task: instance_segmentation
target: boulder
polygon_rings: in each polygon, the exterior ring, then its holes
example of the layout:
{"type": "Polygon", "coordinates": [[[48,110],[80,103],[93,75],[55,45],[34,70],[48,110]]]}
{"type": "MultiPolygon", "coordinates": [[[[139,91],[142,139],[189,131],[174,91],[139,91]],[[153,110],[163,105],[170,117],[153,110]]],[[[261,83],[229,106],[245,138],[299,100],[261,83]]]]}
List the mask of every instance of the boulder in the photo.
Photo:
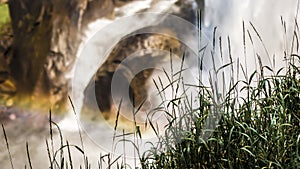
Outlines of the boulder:
{"type": "Polygon", "coordinates": [[[39,104],[46,109],[52,108],[58,111],[64,111],[70,85],[69,84],[70,79],[65,76],[72,68],[75,60],[77,51],[82,38],[83,31],[90,22],[102,17],[109,17],[113,15],[113,11],[115,7],[114,1],[108,0],[72,0],[68,1],[50,0],[42,0],[33,2],[29,0],[11,0],[7,3],[9,4],[12,28],[14,37],[13,44],[11,45],[12,59],[10,65],[11,75],[15,79],[18,92],[15,99],[22,106],[27,105],[30,107],[34,104],[39,104]]]}
{"type": "MultiPolygon", "coordinates": [[[[187,31],[191,31],[184,28],[163,21],[159,24],[154,26],[144,28],[136,31],[122,38],[112,50],[104,64],[100,65],[98,70],[95,75],[91,80],[85,91],[85,98],[82,111],[84,116],[94,119],[98,116],[97,112],[100,112],[104,113],[104,118],[114,117],[119,103],[114,102],[112,95],[112,92],[118,96],[117,101],[122,100],[122,105],[123,111],[132,111],[132,106],[136,108],[143,104],[141,110],[145,110],[150,109],[148,98],[149,93],[151,93],[149,85],[154,69],[145,69],[139,72],[136,72],[142,68],[142,66],[151,67],[159,67],[159,65],[169,63],[170,54],[168,53],[171,49],[174,56],[178,56],[181,57],[187,47],[178,40],[179,39],[184,38],[176,33],[187,31]],[[112,88],[112,84],[113,78],[117,79],[117,88],[112,88]],[[93,97],[95,94],[98,107],[93,107],[93,97]],[[146,32],[159,32],[162,34],[150,33],[143,33],[146,32]],[[162,35],[165,33],[172,36],[162,35]],[[90,112],[96,112],[95,114],[90,112]]],[[[194,24],[196,21],[196,15],[197,5],[193,0],[186,1],[179,0],[169,12],[182,18],[194,24]]],[[[200,8],[203,8],[202,3],[200,8]]]]}

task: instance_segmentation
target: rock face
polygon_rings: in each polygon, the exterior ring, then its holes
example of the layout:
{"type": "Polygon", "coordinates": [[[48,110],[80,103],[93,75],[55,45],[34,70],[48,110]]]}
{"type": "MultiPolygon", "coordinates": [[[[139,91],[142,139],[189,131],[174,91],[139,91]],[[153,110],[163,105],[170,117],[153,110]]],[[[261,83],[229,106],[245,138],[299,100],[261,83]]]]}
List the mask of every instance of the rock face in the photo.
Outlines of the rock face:
{"type": "MultiPolygon", "coordinates": [[[[111,19],[115,17],[114,9],[131,2],[133,0],[72,0],[68,1],[50,0],[42,0],[33,2],[29,0],[8,0],[10,10],[11,22],[13,33],[13,40],[9,52],[0,57],[8,58],[9,74],[12,78],[13,83],[17,92],[14,98],[15,103],[20,103],[21,106],[32,106],[32,104],[37,104],[46,109],[51,108],[58,111],[64,108],[67,98],[69,87],[69,80],[65,76],[72,68],[81,39],[83,31],[89,23],[97,19],[105,17],[111,19]]],[[[189,10],[192,0],[187,1],[179,0],[178,4],[180,16],[190,18],[191,10],[189,10]]],[[[108,75],[112,70],[107,69],[115,64],[110,65],[113,59],[108,61],[102,67],[108,75]]],[[[98,81],[110,81],[110,76],[99,76],[98,81]]],[[[151,71],[139,74],[139,78],[146,78],[151,71]]],[[[134,83],[141,85],[143,84],[142,80],[135,82],[135,80],[130,84],[135,87],[134,83]]],[[[148,42],[150,37],[137,36],[137,38],[141,38],[148,42]]],[[[141,91],[132,88],[132,93],[143,93],[141,88],[141,91]]],[[[116,49],[115,53],[121,52],[125,52],[125,49],[116,49]]],[[[2,70],[1,76],[6,79],[6,75],[2,70]]],[[[124,55],[117,59],[120,60],[124,55]]],[[[104,104],[103,107],[109,107],[104,104]]]]}
{"type": "Polygon", "coordinates": [[[55,105],[52,109],[58,109],[63,108],[68,94],[69,85],[65,75],[72,67],[76,57],[76,53],[81,40],[81,34],[87,24],[98,18],[113,16],[113,10],[116,5],[120,5],[119,2],[115,2],[110,0],[73,0],[69,1],[49,0],[44,0],[33,2],[29,0],[9,0],[9,4],[14,40],[12,46],[12,60],[10,64],[11,72],[12,76],[15,80],[18,91],[16,98],[17,102],[22,102],[21,105],[31,104],[34,102],[44,102],[43,106],[49,107],[55,105]]]}
{"type": "MultiPolygon", "coordinates": [[[[166,64],[170,63],[170,55],[169,51],[172,50],[173,55],[177,57],[182,57],[187,47],[178,40],[185,37],[179,37],[178,32],[191,31],[181,27],[177,27],[163,21],[163,22],[158,25],[144,28],[122,38],[109,55],[105,63],[101,65],[85,91],[85,97],[84,106],[81,112],[88,114],[89,118],[97,118],[90,115],[91,111],[99,112],[93,104],[89,104],[93,101],[88,98],[95,94],[99,110],[104,114],[104,118],[109,118],[111,113],[116,113],[118,105],[116,102],[122,100],[122,106],[128,111],[132,111],[132,106],[136,108],[143,104],[142,109],[150,109],[148,101],[149,89],[149,81],[150,81],[155,68],[162,64],[166,64]],[[118,100],[113,100],[112,92],[114,93],[118,100]],[[117,87],[111,88],[115,85],[111,83],[117,83],[117,87]],[[146,32],[160,32],[158,33],[144,33],[146,32]],[[144,69],[144,67],[152,67],[149,69],[144,69]],[[112,82],[114,78],[116,81],[112,82]]],[[[178,16],[194,24],[196,20],[196,10],[198,9],[194,1],[178,1],[174,7],[169,12],[178,16]]]]}
{"type": "Polygon", "coordinates": [[[8,105],[12,104],[10,99],[16,94],[16,88],[14,83],[14,79],[12,78],[11,73],[9,66],[9,65],[11,61],[11,47],[13,39],[12,31],[9,25],[7,24],[2,27],[1,30],[2,31],[0,41],[0,104],[3,105],[8,105]]]}
{"type": "Polygon", "coordinates": [[[77,23],[78,19],[74,15],[80,3],[74,1],[67,3],[64,1],[51,1],[45,0],[34,2],[27,0],[17,1],[19,0],[10,0],[9,5],[11,18],[14,37],[12,48],[13,55],[11,63],[12,76],[15,78],[18,91],[18,99],[23,101],[27,100],[27,104],[31,104],[31,102],[43,102],[42,98],[50,96],[52,103],[61,101],[52,98],[55,95],[62,95],[66,89],[66,81],[62,75],[71,65],[74,59],[74,55],[77,47],[78,36],[77,34],[78,30],[77,23]],[[60,84],[57,84],[58,80],[60,84]]]}
{"type": "MultiPolygon", "coordinates": [[[[128,89],[126,89],[126,82],[129,87],[129,96],[132,105],[139,106],[147,97],[147,88],[146,83],[148,79],[152,74],[154,68],[160,63],[165,62],[170,58],[166,51],[173,50],[174,54],[179,55],[181,45],[179,41],[175,39],[176,35],[172,32],[174,37],[158,34],[148,33],[150,34],[139,34],[136,31],[137,35],[129,35],[119,42],[117,46],[115,46],[105,63],[100,67],[95,76],[95,89],[97,101],[99,103],[99,107],[102,112],[110,112],[112,107],[111,88],[111,83],[114,74],[118,84],[118,91],[115,91],[120,97],[128,95],[128,89]],[[144,67],[152,67],[149,69],[144,69],[144,67]]],[[[164,28],[156,28],[155,29],[160,29],[161,34],[165,31],[170,31],[172,30],[163,30],[164,28]]],[[[145,29],[153,29],[150,27],[139,31],[151,32],[145,29]]]]}

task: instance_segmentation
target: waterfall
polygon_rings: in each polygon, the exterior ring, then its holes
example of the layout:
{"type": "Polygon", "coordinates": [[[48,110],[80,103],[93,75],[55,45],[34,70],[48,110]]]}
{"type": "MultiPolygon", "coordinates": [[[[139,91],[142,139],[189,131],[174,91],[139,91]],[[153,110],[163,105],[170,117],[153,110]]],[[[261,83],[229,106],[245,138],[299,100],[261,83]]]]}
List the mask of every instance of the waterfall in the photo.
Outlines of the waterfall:
{"type": "MultiPolygon", "coordinates": [[[[81,45],[77,55],[77,59],[73,71],[67,75],[72,78],[72,91],[71,96],[77,115],[77,117],[71,108],[67,117],[58,124],[64,132],[66,139],[79,141],[78,137],[73,135],[80,129],[83,132],[85,137],[83,141],[87,144],[86,149],[89,154],[89,158],[96,161],[100,152],[104,153],[111,152],[118,140],[114,143],[112,143],[114,132],[113,128],[105,122],[98,124],[86,124],[80,120],[80,115],[83,104],[84,96],[84,91],[100,65],[103,64],[106,59],[105,57],[110,53],[112,48],[116,45],[121,38],[139,29],[156,24],[160,21],[165,18],[164,12],[167,12],[176,1],[159,1],[155,3],[147,0],[146,2],[136,1],[120,8],[115,9],[117,15],[114,20],[104,18],[97,20],[89,25],[85,33],[85,37],[81,45]],[[145,12],[138,14],[134,13],[144,9],[145,12]]],[[[133,164],[134,164],[136,152],[130,142],[124,143],[126,148],[126,153],[128,157],[127,162],[133,164]]],[[[116,149],[115,154],[123,154],[123,145],[119,144],[114,148],[116,149]]],[[[149,136],[149,141],[152,139],[156,140],[151,133],[149,136]]],[[[149,148],[150,144],[142,147],[141,150],[149,148]]],[[[147,138],[147,135],[142,137],[147,138]]]]}
{"type": "MultiPolygon", "coordinates": [[[[114,20],[107,19],[105,18],[99,19],[92,23],[88,25],[88,28],[85,32],[84,38],[82,43],[79,48],[77,55],[77,59],[75,65],[73,69],[67,76],[72,77],[72,96],[74,103],[76,112],[80,112],[82,107],[83,95],[84,91],[90,80],[93,76],[99,67],[104,62],[106,58],[102,58],[107,56],[113,46],[124,36],[134,31],[147,26],[157,23],[161,18],[154,18],[156,12],[157,13],[165,12],[176,2],[175,0],[169,1],[160,1],[150,7],[151,0],[147,0],[146,2],[136,1],[124,6],[120,8],[116,8],[115,10],[118,15],[114,20]],[[143,14],[132,16],[134,13],[143,9],[147,9],[148,14],[143,14]],[[94,44],[98,47],[93,46],[89,46],[85,48],[86,43],[94,44]],[[153,12],[154,15],[150,14],[153,12]],[[125,18],[128,17],[128,20],[125,18]]],[[[70,125],[64,121],[60,124],[62,128],[70,129],[70,127],[75,125],[70,125]]],[[[70,112],[67,118],[71,118],[71,124],[74,124],[74,113],[70,112]]],[[[76,130],[77,127],[72,128],[76,130]]]]}
{"type": "MultiPolygon", "coordinates": [[[[230,62],[228,47],[228,37],[230,38],[232,59],[234,66],[234,73],[238,72],[238,68],[242,66],[247,69],[248,74],[251,74],[258,66],[257,56],[260,56],[263,65],[268,65],[277,69],[285,66],[284,58],[285,52],[288,55],[297,49],[291,49],[292,38],[294,33],[300,34],[298,29],[295,25],[295,21],[299,22],[298,13],[298,0],[220,0],[205,0],[204,15],[201,34],[204,39],[201,39],[201,43],[209,45],[208,54],[205,61],[206,67],[204,72],[208,75],[212,66],[211,53],[218,62],[217,67],[230,62]],[[243,35],[245,33],[246,58],[244,54],[243,35]],[[222,43],[223,58],[221,58],[220,49],[222,43]],[[215,45],[212,44],[214,41],[213,31],[215,30],[215,45]],[[243,32],[243,20],[244,22],[245,32],[243,32]],[[221,36],[221,44],[219,41],[221,36]]],[[[141,28],[157,23],[167,17],[159,12],[167,11],[174,6],[175,0],[153,0],[145,0],[143,1],[134,1],[122,7],[115,9],[115,19],[103,18],[96,21],[88,25],[88,29],[84,33],[83,41],[78,52],[75,67],[67,76],[72,78],[72,92],[70,93],[77,115],[76,117],[71,107],[68,116],[58,124],[61,127],[64,141],[68,140],[70,145],[81,145],[81,139],[84,144],[85,154],[91,164],[91,168],[98,168],[97,163],[101,156],[115,149],[116,157],[120,154],[126,153],[126,162],[133,166],[138,162],[134,148],[130,142],[118,142],[120,137],[113,143],[113,139],[114,131],[113,127],[104,121],[101,123],[85,123],[80,120],[79,116],[83,106],[84,95],[84,91],[88,84],[100,65],[105,61],[106,57],[121,38],[141,28]],[[80,128],[82,139],[79,134],[79,128],[80,128]],[[137,11],[144,11],[137,15],[137,11]]],[[[49,133],[42,133],[23,126],[29,126],[34,124],[21,125],[20,132],[24,131],[30,148],[30,156],[33,164],[33,168],[44,168],[49,165],[47,148],[45,144],[44,136],[49,133]]],[[[14,167],[19,168],[24,167],[24,164],[28,164],[27,154],[23,138],[20,140],[10,140],[10,149],[13,159],[14,167]]],[[[72,158],[75,168],[81,164],[85,163],[82,153],[75,147],[70,146],[71,150],[72,158]]],[[[183,38],[183,42],[192,49],[197,49],[197,31],[191,33],[187,32],[189,36],[183,38]]],[[[5,145],[4,143],[1,148],[2,152],[0,155],[1,168],[10,168],[8,157],[5,145]]],[[[61,147],[59,134],[55,128],[53,134],[54,142],[53,144],[57,151],[61,147]]],[[[153,137],[154,134],[149,132],[142,136],[144,141],[152,141],[153,145],[157,140],[153,137]]],[[[149,144],[143,146],[139,141],[140,153],[152,146],[149,144]]],[[[230,79],[231,73],[230,68],[225,68],[226,80],[230,79]]],[[[239,77],[235,76],[235,80],[244,78],[242,71],[240,70],[239,77]]],[[[150,86],[149,93],[155,90],[155,86],[150,86]]],[[[60,151],[58,151],[56,158],[60,157],[60,151]]],[[[11,133],[14,139],[16,133],[11,133]]],[[[197,70],[192,70],[196,75],[197,70]]],[[[222,84],[224,82],[220,81],[218,83],[222,84]]],[[[67,153],[66,148],[63,153],[67,153]]],[[[51,148],[51,142],[48,142],[51,148]]]]}
{"type": "MultiPolygon", "coordinates": [[[[205,11],[202,30],[202,34],[207,38],[205,42],[212,46],[214,28],[217,27],[215,36],[216,38],[216,43],[214,59],[219,60],[218,67],[230,61],[227,41],[227,37],[230,37],[231,47],[231,52],[235,66],[239,63],[248,69],[250,75],[257,67],[256,53],[262,58],[263,64],[272,66],[273,62],[273,54],[276,58],[276,66],[282,66],[284,52],[285,48],[290,53],[290,41],[294,27],[294,21],[297,11],[297,1],[289,1],[283,2],[278,0],[274,1],[246,0],[242,1],[234,0],[205,0],[205,11]],[[245,37],[247,57],[244,57],[243,34],[243,20],[245,27],[245,37]],[[220,58],[219,47],[219,38],[221,36],[224,55],[223,59],[220,58]],[[286,35],[281,20],[281,16],[286,26],[286,35]],[[248,30],[254,43],[253,46],[248,35],[248,30]],[[260,38],[262,39],[263,43],[261,43],[260,38]],[[259,34],[257,36],[256,29],[259,34]]],[[[115,20],[105,19],[100,19],[89,25],[89,29],[85,33],[85,38],[78,53],[77,57],[76,65],[70,75],[73,79],[71,96],[74,102],[76,112],[79,114],[83,105],[84,91],[89,82],[99,67],[104,61],[112,48],[121,38],[134,31],[152,24],[156,23],[162,19],[164,15],[156,15],[148,13],[143,13],[136,15],[135,12],[144,9],[148,12],[163,12],[168,10],[176,1],[160,1],[154,5],[149,0],[143,3],[137,1],[116,10],[118,15],[115,20]],[[85,46],[87,43],[96,45],[98,47],[85,46]],[[131,19],[123,19],[127,17],[131,19]],[[95,55],[100,57],[94,57],[95,55]]],[[[110,150],[112,137],[114,133],[112,128],[103,123],[95,125],[83,125],[83,129],[92,140],[84,140],[95,144],[90,145],[88,152],[94,150],[93,146],[99,146],[100,151],[109,152],[110,150]],[[97,144],[101,140],[101,145],[97,144]]],[[[78,131],[78,123],[81,123],[70,109],[69,116],[58,125],[65,131],[78,131]]],[[[229,68],[225,68],[227,81],[231,76],[229,68]]],[[[211,61],[206,61],[208,69],[212,68],[211,61]]],[[[122,147],[116,146],[116,149],[121,149],[115,153],[122,153],[122,147]]],[[[127,149],[134,149],[131,145],[126,143],[127,149]]],[[[128,151],[128,156],[134,155],[134,152],[128,151]]],[[[242,72],[238,78],[243,78],[242,72]]],[[[212,47],[208,50],[213,50],[212,47]]]]}
{"type": "Polygon", "coordinates": [[[298,0],[291,0],[283,2],[278,0],[273,1],[269,0],[268,1],[250,0],[241,1],[235,0],[223,0],[225,1],[205,0],[205,28],[212,31],[213,27],[217,26],[217,39],[220,35],[223,40],[224,51],[226,51],[226,46],[227,36],[230,37],[233,57],[235,57],[235,61],[239,58],[240,63],[244,65],[247,62],[248,73],[253,73],[257,63],[253,49],[254,48],[255,52],[261,56],[263,64],[264,65],[272,66],[273,56],[275,56],[276,62],[275,68],[281,68],[284,54],[283,51],[287,50],[287,53],[290,53],[291,39],[292,38],[295,26],[295,20],[300,21],[297,16],[298,10],[298,0]],[[245,27],[245,35],[247,58],[244,57],[243,36],[243,20],[245,27]],[[266,50],[265,50],[256,33],[250,23],[251,22],[257,31],[265,46],[266,50]],[[248,30],[254,43],[253,47],[247,32],[248,30]],[[284,25],[286,28],[286,33],[285,30],[284,25]],[[282,20],[285,24],[283,25],[282,20]]]}

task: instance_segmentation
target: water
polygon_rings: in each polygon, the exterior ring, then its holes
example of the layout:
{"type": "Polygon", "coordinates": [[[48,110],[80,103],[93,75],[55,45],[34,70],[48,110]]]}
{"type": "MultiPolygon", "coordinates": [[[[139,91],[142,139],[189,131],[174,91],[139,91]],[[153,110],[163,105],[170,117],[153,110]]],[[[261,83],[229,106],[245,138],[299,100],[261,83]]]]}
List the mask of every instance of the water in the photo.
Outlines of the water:
{"type": "MultiPolygon", "coordinates": [[[[139,0],[137,2],[121,8],[122,9],[117,9],[118,14],[123,15],[118,17],[113,21],[106,19],[100,19],[95,22],[90,24],[89,28],[86,32],[86,38],[82,44],[81,48],[78,53],[78,59],[74,68],[73,74],[72,91],[71,97],[74,102],[75,108],[79,115],[75,116],[72,110],[67,118],[59,124],[63,130],[72,133],[78,133],[78,122],[83,131],[86,139],[85,142],[89,142],[87,147],[91,148],[92,152],[87,149],[92,159],[99,159],[99,152],[104,154],[112,151],[116,153],[115,158],[120,154],[124,154],[124,147],[126,147],[126,162],[132,165],[136,163],[137,154],[134,149],[133,145],[129,142],[116,144],[123,138],[118,138],[113,142],[112,142],[114,134],[114,119],[110,122],[102,121],[99,123],[92,123],[80,121],[79,119],[82,108],[84,97],[84,91],[89,82],[99,67],[106,59],[104,56],[107,56],[114,45],[124,36],[141,28],[152,25],[164,18],[164,15],[160,15],[159,13],[168,10],[175,1],[160,1],[150,7],[150,1],[148,1],[141,6],[139,0]],[[139,15],[130,15],[143,8],[149,8],[146,13],[139,15]],[[95,152],[95,146],[98,150],[95,152]]],[[[141,151],[144,151],[142,149],[150,148],[150,145],[144,145],[148,140],[153,142],[156,140],[152,132],[147,135],[143,135],[143,142],[134,142],[140,146],[141,151]]],[[[125,128],[132,130],[133,125],[129,123],[129,127],[124,124],[125,128]]],[[[134,137],[129,135],[126,139],[134,141],[134,137]]],[[[115,134],[118,135],[122,134],[122,130],[115,134]]]]}
{"type": "Polygon", "coordinates": [[[293,34],[295,23],[294,24],[295,18],[298,22],[300,18],[296,18],[298,4],[298,0],[291,0],[283,2],[277,0],[273,1],[246,0],[246,1],[229,0],[221,1],[206,0],[206,8],[205,27],[211,30],[214,26],[218,26],[217,31],[217,36],[222,36],[223,42],[223,46],[226,46],[227,37],[228,35],[230,37],[232,45],[232,53],[235,61],[239,58],[241,63],[245,66],[245,62],[247,62],[247,67],[250,73],[257,67],[257,61],[255,58],[256,53],[260,55],[262,59],[263,65],[273,66],[273,57],[275,54],[276,62],[276,66],[282,66],[283,55],[283,51],[287,50],[287,53],[291,53],[291,38],[293,34]],[[244,21],[246,33],[246,46],[247,58],[244,57],[243,40],[243,21],[244,21]],[[256,33],[252,28],[249,22],[253,24],[255,28],[258,32],[267,50],[265,50],[256,33]],[[254,43],[254,50],[247,32],[249,30],[254,43]],[[281,16],[286,25],[286,34],[285,32],[281,20],[281,16]]]}
{"type": "MultiPolygon", "coordinates": [[[[297,11],[297,0],[288,0],[284,2],[279,0],[270,0],[266,1],[256,0],[246,0],[242,1],[234,0],[205,0],[205,14],[203,28],[203,35],[208,38],[202,43],[208,43],[213,41],[213,31],[215,26],[217,26],[216,37],[216,49],[219,49],[218,36],[222,37],[223,60],[220,56],[220,52],[216,51],[214,56],[219,59],[220,64],[229,62],[227,43],[227,37],[230,37],[232,53],[234,64],[241,63],[250,74],[257,66],[256,52],[261,56],[263,64],[272,65],[274,55],[276,59],[275,68],[284,65],[283,57],[285,49],[289,53],[291,53],[291,38],[294,27],[294,21],[297,11]],[[252,46],[250,39],[246,33],[246,49],[247,57],[244,57],[243,36],[243,20],[245,24],[245,30],[251,34],[255,46],[252,46]],[[254,25],[264,43],[267,53],[249,22],[250,21],[254,25]],[[286,28],[286,34],[281,21],[281,16],[285,22],[286,28]]],[[[106,56],[121,37],[146,25],[150,25],[156,22],[163,18],[153,18],[145,16],[143,17],[136,17],[132,20],[122,21],[122,27],[114,27],[108,24],[114,24],[118,25],[118,20],[100,19],[89,25],[89,29],[85,31],[86,36],[78,52],[76,64],[73,71],[67,75],[73,78],[73,83],[71,97],[73,99],[76,111],[78,115],[76,117],[71,109],[68,117],[59,123],[65,138],[70,144],[81,145],[78,129],[79,125],[82,131],[84,147],[93,168],[96,168],[100,154],[110,152],[113,148],[117,154],[121,154],[125,151],[128,157],[127,162],[133,165],[137,163],[132,157],[136,155],[133,147],[130,143],[126,143],[125,150],[122,144],[119,144],[114,148],[112,143],[114,133],[113,126],[105,122],[101,123],[91,123],[78,120],[82,106],[84,97],[84,90],[97,69],[103,62],[106,59],[102,57],[93,57],[95,53],[99,56],[106,56]],[[85,44],[88,42],[100,47],[98,48],[85,48],[85,44]],[[90,39],[96,36],[101,38],[90,39]],[[100,30],[100,34],[96,33],[100,30]]],[[[47,154],[45,140],[46,129],[42,132],[33,130],[31,134],[27,134],[28,141],[31,148],[31,157],[34,168],[44,168],[49,165],[47,160],[47,154]]],[[[142,1],[138,1],[117,10],[118,14],[116,19],[121,19],[125,16],[130,16],[140,9],[147,9],[152,12],[161,12],[167,10],[176,1],[160,1],[155,5],[151,5],[151,0],[142,1]]],[[[24,139],[21,134],[21,136],[13,135],[9,138],[17,138],[11,144],[13,159],[15,163],[15,168],[21,168],[27,163],[24,139]]],[[[4,144],[1,148],[2,155],[1,158],[1,164],[3,168],[9,168],[8,156],[4,144]]],[[[81,153],[72,148],[74,166],[83,162],[81,153]]],[[[55,133],[55,147],[59,147],[58,133],[55,133]]],[[[149,132],[144,138],[153,139],[153,133],[149,132]]],[[[226,69],[227,74],[227,78],[231,77],[230,70],[226,69]]],[[[211,66],[208,60],[207,64],[208,70],[211,66]]],[[[241,71],[239,78],[243,78],[241,71]]],[[[194,37],[189,37],[195,41],[194,37]]],[[[155,90],[152,85],[151,90],[155,90]]],[[[139,145],[144,145],[139,142],[139,145]]]]}

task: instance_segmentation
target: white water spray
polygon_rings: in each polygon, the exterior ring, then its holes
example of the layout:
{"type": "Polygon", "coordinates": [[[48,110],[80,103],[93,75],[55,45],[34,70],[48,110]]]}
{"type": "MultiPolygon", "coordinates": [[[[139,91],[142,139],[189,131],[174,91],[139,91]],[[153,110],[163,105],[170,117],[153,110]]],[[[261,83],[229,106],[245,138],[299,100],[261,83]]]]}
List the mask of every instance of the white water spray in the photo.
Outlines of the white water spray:
{"type": "MultiPolygon", "coordinates": [[[[73,71],[71,72],[73,77],[72,88],[72,97],[75,102],[75,110],[80,113],[82,105],[84,91],[88,84],[99,67],[105,60],[113,46],[115,46],[120,39],[130,33],[141,28],[149,26],[159,22],[163,18],[155,18],[149,13],[144,16],[139,15],[134,18],[130,17],[130,20],[122,20],[119,22],[117,20],[123,17],[130,16],[138,11],[145,9],[149,9],[145,12],[164,13],[177,1],[174,0],[170,1],[160,1],[151,6],[150,5],[151,1],[147,1],[142,3],[138,1],[131,3],[120,8],[114,9],[119,16],[114,20],[104,19],[100,19],[90,24],[88,29],[85,34],[86,38],[85,38],[80,46],[77,55],[77,59],[73,71]],[[88,42],[97,46],[98,47],[91,46],[87,46],[85,49],[85,46],[88,42]],[[109,25],[109,28],[105,28],[105,27],[109,25]],[[100,56],[95,58],[95,55],[100,56]]],[[[77,126],[74,126],[75,118],[74,114],[71,110],[68,117],[60,123],[60,127],[61,127],[67,130],[77,130],[77,126]]]]}
{"type": "MultiPolygon", "coordinates": [[[[275,54],[276,58],[276,66],[283,66],[283,52],[286,48],[289,53],[290,49],[291,38],[294,27],[294,21],[296,16],[298,3],[296,0],[289,0],[285,1],[275,0],[268,0],[264,1],[258,0],[205,0],[205,22],[203,30],[212,40],[213,28],[217,26],[217,37],[222,35],[224,52],[228,53],[226,48],[227,36],[231,38],[232,54],[236,63],[238,57],[242,64],[246,63],[250,74],[255,67],[255,57],[250,57],[255,55],[248,36],[246,39],[247,49],[247,58],[244,58],[243,41],[243,32],[242,21],[244,20],[245,25],[253,37],[255,52],[259,53],[263,60],[264,64],[270,64],[269,59],[259,40],[254,31],[251,27],[249,21],[251,21],[259,33],[271,57],[275,54]],[[281,15],[286,24],[286,36],[281,21],[281,15]]],[[[103,58],[99,60],[86,60],[78,59],[76,63],[79,73],[80,78],[74,89],[77,93],[72,95],[73,99],[79,102],[75,104],[77,112],[80,112],[82,103],[84,89],[99,66],[103,62],[103,58]]],[[[44,168],[48,165],[46,148],[44,140],[40,138],[32,137],[30,140],[30,145],[37,145],[31,149],[31,157],[34,167],[39,168],[44,168]]],[[[62,128],[65,139],[69,140],[70,144],[80,145],[76,118],[73,117],[73,111],[70,116],[65,120],[59,124],[62,128]],[[75,126],[75,128],[70,133],[68,130],[75,126]]],[[[94,143],[94,142],[84,135],[83,141],[85,145],[85,150],[91,164],[91,168],[97,168],[97,162],[99,159],[99,153],[104,151],[94,143]]],[[[101,38],[104,40],[103,45],[99,43],[95,45],[111,48],[115,43],[105,44],[107,39],[116,38],[111,41],[116,43],[120,37],[111,37],[116,35],[121,36],[123,31],[123,33],[133,31],[139,28],[134,21],[133,23],[128,22],[128,27],[117,28],[112,32],[101,38]],[[133,24],[137,27],[132,27],[133,24]]],[[[23,164],[27,163],[26,154],[24,150],[24,144],[17,143],[17,145],[10,144],[15,164],[16,169],[24,166],[23,164]]],[[[90,28],[87,32],[87,37],[83,44],[100,29],[113,22],[107,19],[101,19],[90,25],[90,28]]],[[[160,1],[157,5],[151,6],[150,1],[143,3],[137,2],[135,3],[145,4],[142,9],[148,8],[157,12],[164,11],[160,9],[168,9],[169,5],[161,5],[166,4],[172,5],[175,1],[160,1]]],[[[112,136],[112,132],[108,132],[104,127],[99,136],[99,131],[93,133],[104,142],[109,150],[111,140],[108,136],[112,136]]],[[[138,5],[133,5],[118,9],[119,17],[124,16],[130,9],[134,14],[138,5]]],[[[72,154],[74,163],[83,163],[81,154],[76,151],[72,154]]],[[[1,157],[2,161],[1,164],[3,168],[9,168],[9,163],[6,157],[1,157]]],[[[149,18],[143,18],[146,20],[141,20],[141,25],[147,24],[151,25],[155,20],[150,22],[149,18]]],[[[98,129],[91,126],[87,130],[94,130],[98,129]]],[[[57,148],[60,143],[55,143],[57,148]]],[[[100,51],[90,51],[91,53],[100,51]]],[[[129,146],[128,150],[133,147],[129,146]]],[[[296,18],[297,22],[300,19],[296,18]]],[[[84,44],[81,49],[82,52],[84,44]]]]}
{"type": "Polygon", "coordinates": [[[226,51],[227,43],[227,36],[230,37],[232,50],[232,55],[237,62],[238,57],[241,64],[248,69],[250,75],[257,68],[256,66],[257,62],[255,58],[257,53],[262,59],[263,65],[273,66],[273,56],[275,56],[276,63],[275,64],[275,69],[283,67],[284,51],[291,53],[291,40],[295,26],[295,20],[300,21],[297,16],[298,0],[292,0],[284,1],[276,0],[261,1],[259,0],[243,0],[245,1],[231,0],[218,1],[212,0],[205,0],[206,4],[205,8],[206,12],[205,17],[205,28],[212,31],[213,27],[217,26],[217,32],[216,37],[221,36],[225,53],[226,51]],[[243,22],[244,20],[245,28],[246,51],[247,55],[246,58],[244,57],[243,36],[243,22]],[[260,40],[255,31],[251,26],[250,21],[257,31],[266,48],[265,50],[260,40]],[[249,32],[254,43],[254,46],[252,46],[247,30],[249,32]],[[282,21],[286,22],[283,25],[282,21]]]}
{"type": "MultiPolygon", "coordinates": [[[[247,68],[248,73],[252,73],[256,68],[257,60],[254,58],[256,53],[260,55],[264,65],[272,65],[272,58],[274,54],[277,57],[276,62],[278,66],[282,66],[283,54],[284,48],[290,45],[284,42],[290,42],[291,35],[284,35],[283,27],[281,21],[281,16],[285,22],[286,20],[287,32],[293,31],[294,21],[296,14],[297,1],[289,1],[289,3],[285,3],[278,1],[266,1],[262,2],[258,0],[250,1],[245,1],[229,0],[221,1],[207,0],[205,4],[205,15],[203,31],[205,35],[209,37],[212,43],[214,27],[217,26],[216,37],[217,39],[216,48],[219,48],[218,37],[222,37],[222,41],[224,53],[229,53],[227,43],[227,37],[230,37],[231,47],[231,52],[235,63],[239,60],[240,64],[247,68]],[[246,31],[249,31],[254,41],[253,47],[248,36],[246,38],[246,46],[247,58],[244,57],[243,38],[243,20],[244,22],[246,31]],[[268,52],[266,52],[255,31],[251,26],[250,21],[258,32],[268,52]],[[253,53],[253,48],[255,49],[253,53]]],[[[83,92],[88,83],[100,65],[104,62],[105,58],[98,58],[88,57],[96,53],[100,56],[107,56],[106,50],[112,48],[118,41],[122,37],[129,33],[156,22],[158,18],[139,18],[139,25],[136,21],[124,23],[122,29],[116,27],[108,32],[103,31],[104,27],[117,21],[101,19],[89,25],[89,29],[86,34],[88,36],[82,45],[83,48],[88,39],[94,41],[88,37],[100,36],[93,43],[99,47],[97,51],[93,51],[93,49],[86,50],[82,48],[79,53],[83,50],[90,53],[84,53],[84,57],[78,58],[76,65],[76,79],[72,97],[74,98],[77,113],[81,111],[83,96],[83,92]],[[95,34],[98,30],[103,30],[100,35],[95,34]]],[[[120,17],[127,16],[134,13],[142,8],[144,9],[151,8],[147,11],[163,11],[169,8],[175,1],[168,3],[165,1],[153,6],[151,6],[148,0],[141,8],[137,8],[138,5],[132,4],[116,10],[120,17]]],[[[113,132],[103,124],[99,128],[108,132],[102,132],[102,139],[105,138],[103,146],[112,147],[109,143],[112,139],[113,132]]],[[[68,130],[72,126],[78,127],[74,116],[60,123],[61,128],[68,130]]],[[[101,136],[98,136],[99,132],[89,132],[92,139],[101,139],[101,136]]],[[[229,56],[227,55],[221,64],[225,64],[229,62],[229,56]]],[[[98,125],[97,129],[92,127],[87,130],[99,130],[98,125]]]]}

